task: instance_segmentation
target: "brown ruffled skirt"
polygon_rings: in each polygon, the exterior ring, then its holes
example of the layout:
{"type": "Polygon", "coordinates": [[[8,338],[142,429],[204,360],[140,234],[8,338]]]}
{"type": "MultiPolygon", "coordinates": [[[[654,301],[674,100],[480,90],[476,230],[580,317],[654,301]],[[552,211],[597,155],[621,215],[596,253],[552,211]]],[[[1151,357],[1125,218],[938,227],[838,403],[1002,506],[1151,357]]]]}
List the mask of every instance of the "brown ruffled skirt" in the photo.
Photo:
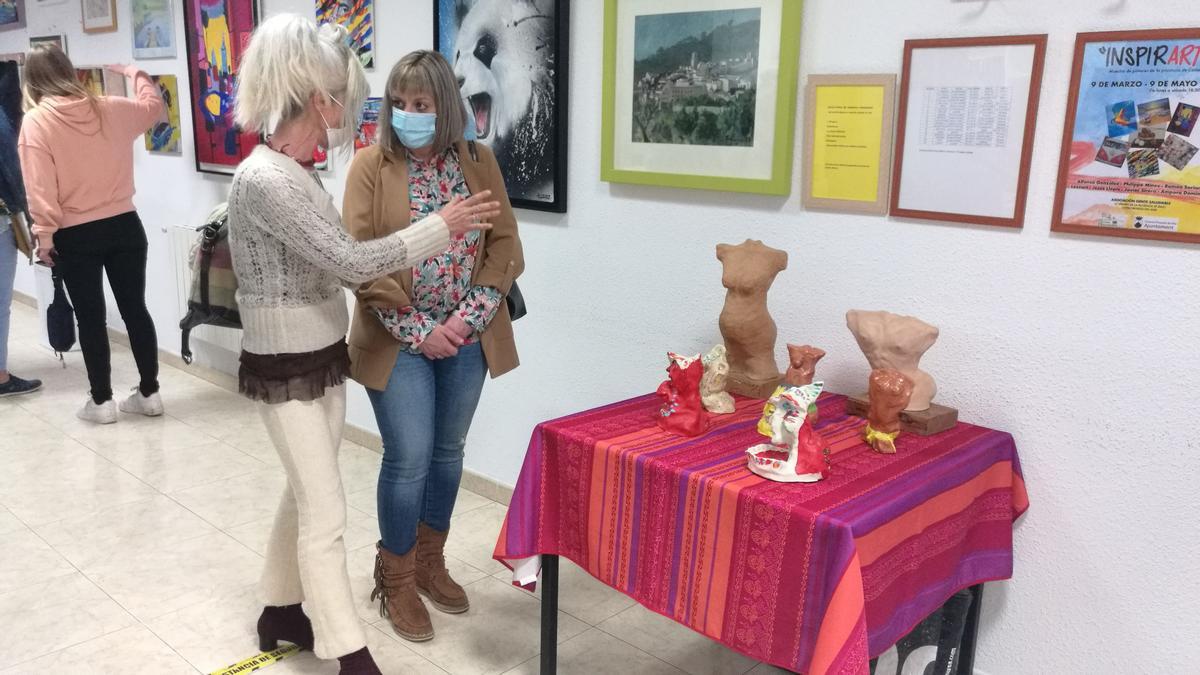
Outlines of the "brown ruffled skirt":
{"type": "Polygon", "coordinates": [[[321,398],[327,389],[343,384],[349,376],[351,364],[346,341],[343,339],[337,343],[313,352],[268,355],[254,354],[244,351],[240,354],[239,389],[242,394],[251,399],[269,404],[276,404],[291,401],[312,401],[321,398]]]}

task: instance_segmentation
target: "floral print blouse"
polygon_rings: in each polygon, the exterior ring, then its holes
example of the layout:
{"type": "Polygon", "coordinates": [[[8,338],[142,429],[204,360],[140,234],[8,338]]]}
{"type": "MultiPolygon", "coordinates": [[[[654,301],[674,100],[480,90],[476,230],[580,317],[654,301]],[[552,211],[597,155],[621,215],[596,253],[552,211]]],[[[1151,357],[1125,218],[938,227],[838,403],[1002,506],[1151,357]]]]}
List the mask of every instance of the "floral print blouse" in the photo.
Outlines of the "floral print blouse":
{"type": "MultiPolygon", "coordinates": [[[[373,310],[388,330],[409,352],[418,353],[421,345],[437,325],[456,315],[474,331],[466,343],[475,342],[494,316],[503,297],[496,288],[472,285],[472,274],[479,250],[480,232],[472,232],[452,238],[447,250],[420,263],[413,267],[412,306],[373,310]]],[[[456,152],[453,148],[426,161],[408,157],[409,193],[412,221],[417,221],[439,210],[457,196],[466,197],[470,195],[456,152]]]]}

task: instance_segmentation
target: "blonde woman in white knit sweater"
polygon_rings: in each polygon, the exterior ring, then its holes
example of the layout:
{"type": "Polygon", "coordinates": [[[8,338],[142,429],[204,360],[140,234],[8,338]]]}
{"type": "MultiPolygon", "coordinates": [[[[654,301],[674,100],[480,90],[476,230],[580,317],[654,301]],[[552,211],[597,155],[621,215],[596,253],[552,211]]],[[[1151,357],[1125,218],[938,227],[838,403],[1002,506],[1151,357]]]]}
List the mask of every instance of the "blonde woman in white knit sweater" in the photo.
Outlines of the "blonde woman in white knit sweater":
{"type": "Polygon", "coordinates": [[[446,248],[451,236],[488,227],[485,221],[499,215],[499,205],[485,192],[450,205],[400,233],[361,243],[345,233],[338,212],[310,166],[315,146],[338,149],[348,144],[367,92],[365,74],[345,40],[345,30],[333,24],[318,28],[310,18],[282,14],[265,21],[255,32],[241,61],[235,119],[244,130],[265,133],[268,140],[241,163],[234,177],[229,202],[230,239],[234,268],[239,281],[238,301],[244,329],[239,379],[242,392],[256,402],[289,478],[270,539],[261,587],[265,608],[257,624],[261,649],[269,650],[282,640],[313,649],[319,658],[338,658],[343,675],[380,673],[368,650],[349,585],[343,536],[346,508],[337,458],[345,416],[345,382],[350,366],[345,339],[349,321],[342,283],[360,284],[406,267],[446,248]]]}

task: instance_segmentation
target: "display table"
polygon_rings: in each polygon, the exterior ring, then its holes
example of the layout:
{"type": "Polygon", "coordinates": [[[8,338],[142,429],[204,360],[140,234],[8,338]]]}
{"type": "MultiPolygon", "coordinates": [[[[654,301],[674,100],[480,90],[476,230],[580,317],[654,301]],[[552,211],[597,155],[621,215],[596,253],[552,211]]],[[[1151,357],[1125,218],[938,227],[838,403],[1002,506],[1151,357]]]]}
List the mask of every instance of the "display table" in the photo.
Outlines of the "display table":
{"type": "Polygon", "coordinates": [[[1010,434],[963,423],[936,436],[901,435],[895,455],[876,454],[860,438],[865,421],[845,414],[845,396],[826,394],[817,401],[821,419],[816,426],[831,448],[832,477],[812,485],[768,482],[747,470],[745,449],[763,440],[754,429],[764,403],[738,398],[736,413],[715,417],[708,433],[692,439],[666,434],[655,425],[658,398],[645,396],[540,424],[534,432],[493,556],[514,570],[514,583],[527,586],[536,580],[541,560],[546,560],[543,595],[543,673],[553,672],[558,556],[566,556],[601,581],[654,610],[756,660],[808,674],[868,672],[868,659],[882,653],[958,590],[1012,575],[1012,523],[1028,506],[1015,445],[1010,434]]]}

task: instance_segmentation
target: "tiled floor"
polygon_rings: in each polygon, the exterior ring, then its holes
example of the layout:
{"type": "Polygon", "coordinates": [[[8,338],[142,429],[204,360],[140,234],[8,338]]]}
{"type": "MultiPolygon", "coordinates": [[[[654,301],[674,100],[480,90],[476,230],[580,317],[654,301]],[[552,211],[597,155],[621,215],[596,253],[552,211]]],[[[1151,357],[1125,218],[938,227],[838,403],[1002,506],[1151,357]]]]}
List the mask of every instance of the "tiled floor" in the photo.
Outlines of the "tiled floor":
{"type": "MultiPolygon", "coordinates": [[[[80,355],[68,354],[65,368],[37,343],[37,313],[14,304],[9,366],[21,376],[45,379],[45,391],[0,403],[0,673],[209,673],[257,654],[254,624],[259,609],[254,590],[272,514],[285,477],[252,407],[234,394],[180,370],[164,366],[161,379],[168,416],[156,419],[122,416],[118,425],[89,426],[73,418],[87,388],[80,355]]],[[[346,538],[354,592],[373,653],[385,673],[536,673],[538,669],[539,599],[509,584],[505,569],[490,558],[505,508],[466,490],[460,495],[448,548],[452,572],[472,597],[472,610],[458,617],[432,612],[437,638],[416,645],[395,637],[369,600],[376,528],[374,489],[380,458],[374,451],[346,442],[340,458],[351,514],[346,538]]],[[[560,592],[560,673],[782,673],[756,663],[645,609],[566,562],[560,592]]],[[[265,675],[337,672],[336,662],[322,662],[307,652],[267,667],[265,675]]],[[[121,388],[137,381],[129,350],[114,345],[114,384],[121,388]]]]}

